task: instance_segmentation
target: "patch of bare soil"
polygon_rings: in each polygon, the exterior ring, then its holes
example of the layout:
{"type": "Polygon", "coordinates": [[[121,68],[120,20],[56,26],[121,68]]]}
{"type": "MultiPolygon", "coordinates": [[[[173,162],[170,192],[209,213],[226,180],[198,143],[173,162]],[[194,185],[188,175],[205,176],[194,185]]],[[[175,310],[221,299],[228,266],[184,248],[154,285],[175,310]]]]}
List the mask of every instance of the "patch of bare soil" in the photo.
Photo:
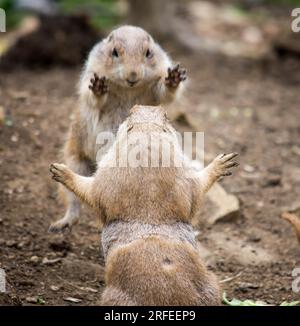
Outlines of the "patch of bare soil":
{"type": "MultiPolygon", "coordinates": [[[[276,61],[267,67],[262,64],[209,55],[175,55],[189,69],[190,81],[184,107],[179,108],[193,121],[199,131],[205,131],[205,152],[212,156],[224,152],[239,151],[241,165],[230,178],[225,179],[221,182],[227,191],[236,195],[242,204],[238,219],[210,226],[203,221],[198,231],[203,254],[208,265],[218,276],[229,298],[235,296],[241,299],[260,299],[272,304],[278,304],[285,300],[300,300],[300,295],[292,292],[292,269],[300,265],[300,249],[292,227],[280,217],[282,212],[299,203],[300,193],[300,122],[299,70],[295,70],[288,76],[276,61]]],[[[50,223],[63,215],[63,205],[56,200],[57,185],[51,180],[48,170],[49,164],[58,160],[76,101],[74,88],[80,72],[76,70],[55,69],[48,72],[17,71],[13,73],[0,75],[0,92],[1,104],[5,109],[6,118],[0,129],[0,267],[5,269],[9,282],[11,296],[24,305],[32,304],[63,305],[98,305],[103,285],[103,261],[97,224],[93,215],[85,210],[80,224],[69,235],[57,236],[46,233],[50,223]]],[[[0,304],[18,304],[12,298],[0,294],[0,304]]],[[[183,128],[179,122],[176,127],[183,128]]]]}

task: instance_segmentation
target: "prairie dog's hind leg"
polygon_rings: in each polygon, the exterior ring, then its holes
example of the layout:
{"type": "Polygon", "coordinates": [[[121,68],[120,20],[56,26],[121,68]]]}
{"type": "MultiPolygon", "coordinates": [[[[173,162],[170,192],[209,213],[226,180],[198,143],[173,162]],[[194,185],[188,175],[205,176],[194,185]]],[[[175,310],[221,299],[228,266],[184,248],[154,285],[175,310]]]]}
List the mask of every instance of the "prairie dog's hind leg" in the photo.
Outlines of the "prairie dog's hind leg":
{"type": "MultiPolygon", "coordinates": [[[[66,203],[66,212],[63,218],[51,224],[49,228],[49,232],[53,233],[57,233],[62,232],[67,229],[70,230],[79,220],[81,212],[81,202],[79,198],[71,191],[61,184],[59,189],[61,194],[64,198],[66,203]]],[[[70,161],[68,165],[71,169],[73,171],[81,175],[89,175],[93,172],[90,166],[89,162],[82,161],[78,162],[70,161]]]]}

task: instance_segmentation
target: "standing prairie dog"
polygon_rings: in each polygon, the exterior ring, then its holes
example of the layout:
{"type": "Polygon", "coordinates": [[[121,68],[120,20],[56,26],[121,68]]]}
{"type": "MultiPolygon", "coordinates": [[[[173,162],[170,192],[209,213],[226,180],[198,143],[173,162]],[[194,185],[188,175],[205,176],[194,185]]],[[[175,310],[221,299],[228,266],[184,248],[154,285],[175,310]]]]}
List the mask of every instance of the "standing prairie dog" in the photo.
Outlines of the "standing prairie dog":
{"type": "Polygon", "coordinates": [[[197,170],[189,161],[179,167],[174,165],[170,159],[170,166],[163,167],[160,159],[158,167],[145,166],[146,159],[133,166],[119,167],[118,163],[125,158],[129,160],[132,148],[139,139],[140,157],[159,150],[160,156],[169,148],[170,141],[173,146],[170,154],[184,155],[180,146],[174,129],[168,121],[161,107],[136,106],[129,117],[121,124],[114,143],[98,164],[97,170],[93,176],[87,177],[81,176],[62,164],[51,164],[50,169],[54,180],[58,181],[96,211],[104,225],[102,233],[102,244],[106,261],[105,277],[106,287],[102,295],[102,305],[218,305],[220,301],[220,290],[215,276],[206,269],[197,250],[195,235],[190,223],[200,206],[204,195],[220,177],[230,175],[229,169],[238,165],[231,160],[236,157],[236,153],[220,155],[201,171],[197,170]],[[162,142],[149,142],[149,138],[159,136],[162,142]]]}
{"type": "MultiPolygon", "coordinates": [[[[152,38],[147,32],[140,28],[132,26],[124,26],[115,30],[106,38],[99,43],[91,50],[79,83],[79,109],[76,113],[75,120],[72,124],[64,150],[64,160],[69,168],[80,175],[87,176],[93,174],[96,164],[96,156],[98,160],[105,153],[106,147],[101,147],[97,142],[97,135],[102,132],[116,132],[120,124],[128,115],[129,111],[135,104],[148,105],[157,105],[173,101],[180,93],[183,86],[182,82],[186,80],[186,70],[181,68],[179,64],[174,65],[166,53],[152,38]]],[[[80,203],[72,193],[66,192],[67,211],[64,217],[51,225],[49,231],[58,232],[70,227],[78,221],[80,216],[80,203]]]]}

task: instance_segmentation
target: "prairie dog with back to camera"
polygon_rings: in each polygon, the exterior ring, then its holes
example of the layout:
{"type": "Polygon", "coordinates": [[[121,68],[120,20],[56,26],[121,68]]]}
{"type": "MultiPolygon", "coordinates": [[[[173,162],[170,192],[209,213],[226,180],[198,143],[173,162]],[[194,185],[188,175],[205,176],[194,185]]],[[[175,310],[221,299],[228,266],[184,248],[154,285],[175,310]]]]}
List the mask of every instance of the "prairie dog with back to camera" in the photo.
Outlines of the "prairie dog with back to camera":
{"type": "MultiPolygon", "coordinates": [[[[139,27],[129,26],[123,26],[111,32],[108,37],[94,46],[89,55],[79,83],[79,109],[71,126],[63,152],[64,160],[67,166],[80,175],[87,176],[94,172],[96,165],[96,155],[98,160],[105,152],[106,148],[97,145],[97,136],[102,132],[116,132],[119,126],[128,115],[129,111],[135,104],[150,105],[157,105],[173,101],[180,93],[183,86],[182,82],[186,80],[186,70],[181,68],[178,64],[174,65],[168,55],[152,38],[148,33],[139,27]]],[[[73,193],[62,190],[65,196],[67,209],[64,217],[51,225],[49,229],[52,232],[60,232],[66,228],[70,228],[79,220],[81,204],[73,193]]]]}
{"type": "Polygon", "coordinates": [[[238,165],[233,159],[236,153],[218,155],[207,167],[200,171],[189,161],[178,167],[170,159],[170,166],[163,167],[160,159],[158,167],[144,166],[141,159],[136,166],[119,167],[115,160],[129,157],[132,146],[139,139],[140,156],[148,158],[151,151],[162,153],[168,150],[172,143],[171,157],[174,158],[175,152],[183,158],[184,154],[179,144],[175,130],[169,122],[163,110],[159,107],[134,106],[130,116],[121,124],[114,143],[98,163],[98,167],[94,175],[90,177],[80,176],[63,164],[51,164],[50,169],[54,180],[61,183],[87,204],[95,209],[104,225],[102,233],[102,244],[106,261],[105,274],[106,288],[102,295],[102,305],[157,305],[161,306],[172,305],[180,306],[187,305],[218,305],[220,301],[220,291],[218,283],[214,275],[208,271],[200,258],[193,229],[189,223],[200,207],[204,195],[220,177],[230,175],[230,169],[238,165]],[[160,137],[162,142],[148,142],[151,136],[160,137]]]}

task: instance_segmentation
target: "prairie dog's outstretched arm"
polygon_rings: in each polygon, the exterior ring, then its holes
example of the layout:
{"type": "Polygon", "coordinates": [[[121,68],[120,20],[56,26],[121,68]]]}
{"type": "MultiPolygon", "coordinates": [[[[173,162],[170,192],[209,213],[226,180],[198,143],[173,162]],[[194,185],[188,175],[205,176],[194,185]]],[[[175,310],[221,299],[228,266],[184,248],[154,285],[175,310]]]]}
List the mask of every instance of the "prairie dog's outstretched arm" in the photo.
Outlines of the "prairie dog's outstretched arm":
{"type": "MultiPolygon", "coordinates": [[[[154,91],[158,101],[162,104],[166,104],[170,103],[176,99],[182,92],[183,86],[182,82],[187,79],[186,73],[186,69],[182,68],[181,69],[179,63],[175,67],[168,67],[166,77],[161,77],[158,82],[154,87],[154,91]]],[[[170,64],[171,66],[171,61],[170,64]]]]}
{"type": "Polygon", "coordinates": [[[232,175],[231,168],[238,166],[238,163],[232,160],[239,154],[235,153],[228,154],[221,154],[216,157],[208,166],[203,169],[199,171],[195,171],[191,179],[193,197],[192,218],[198,212],[200,207],[201,207],[204,196],[218,179],[223,176],[228,176],[232,175]]]}
{"type": "Polygon", "coordinates": [[[105,104],[107,100],[108,90],[108,81],[105,75],[104,68],[100,65],[101,61],[96,59],[101,52],[104,45],[105,40],[104,40],[93,48],[90,54],[83,72],[79,84],[79,96],[81,103],[84,107],[93,108],[101,108],[105,104]]]}
{"type": "Polygon", "coordinates": [[[71,191],[85,203],[95,209],[95,203],[92,194],[92,188],[94,177],[87,177],[81,176],[75,173],[64,164],[55,163],[50,165],[50,171],[52,174],[52,178],[56,181],[62,184],[71,191]]]}
{"type": "Polygon", "coordinates": [[[202,193],[206,193],[211,187],[220,177],[232,175],[232,172],[228,169],[238,166],[237,162],[231,161],[239,154],[235,153],[231,153],[229,154],[221,154],[216,157],[208,166],[196,174],[197,180],[200,187],[202,193]]]}

